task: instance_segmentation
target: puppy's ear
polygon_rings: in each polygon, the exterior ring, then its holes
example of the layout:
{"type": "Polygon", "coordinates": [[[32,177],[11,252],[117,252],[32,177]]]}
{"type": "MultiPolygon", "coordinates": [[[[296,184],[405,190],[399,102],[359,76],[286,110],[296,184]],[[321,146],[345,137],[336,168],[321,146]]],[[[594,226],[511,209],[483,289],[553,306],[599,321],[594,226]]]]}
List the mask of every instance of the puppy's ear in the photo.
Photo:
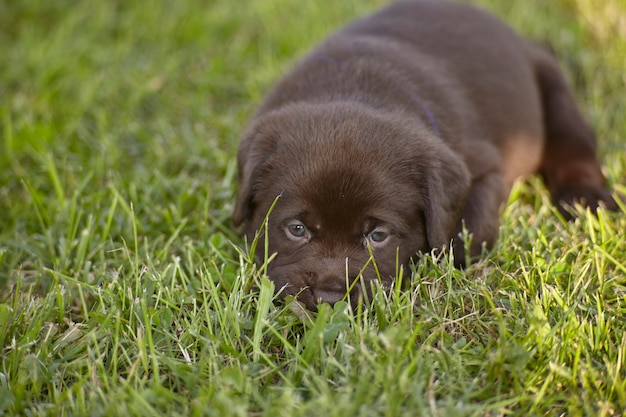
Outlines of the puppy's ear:
{"type": "Polygon", "coordinates": [[[236,199],[232,218],[233,224],[237,227],[242,224],[244,220],[251,217],[254,207],[253,201],[254,196],[252,188],[252,176],[245,174],[248,169],[240,167],[239,170],[239,188],[236,199]]]}
{"type": "Polygon", "coordinates": [[[237,195],[233,212],[233,223],[236,227],[252,218],[256,205],[255,200],[257,189],[265,169],[271,161],[276,141],[270,137],[263,137],[253,132],[249,132],[241,141],[238,152],[238,166],[239,188],[237,195]]]}
{"type": "Polygon", "coordinates": [[[458,227],[469,192],[470,184],[470,175],[464,161],[455,154],[447,147],[436,148],[436,154],[430,161],[430,168],[426,171],[428,176],[426,183],[428,198],[425,210],[426,232],[429,245],[431,249],[440,249],[449,247],[451,239],[453,239],[458,227]]]}

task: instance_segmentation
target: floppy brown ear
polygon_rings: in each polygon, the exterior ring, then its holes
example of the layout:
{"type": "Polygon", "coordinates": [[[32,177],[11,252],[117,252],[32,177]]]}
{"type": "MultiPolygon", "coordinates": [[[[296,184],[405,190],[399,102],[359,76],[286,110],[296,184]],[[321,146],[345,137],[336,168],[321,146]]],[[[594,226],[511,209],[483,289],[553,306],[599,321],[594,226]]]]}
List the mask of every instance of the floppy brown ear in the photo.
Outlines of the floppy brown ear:
{"type": "Polygon", "coordinates": [[[254,194],[253,185],[255,174],[259,169],[260,161],[252,155],[250,151],[253,143],[253,137],[250,134],[241,140],[238,152],[238,173],[239,187],[232,216],[233,223],[236,227],[240,226],[243,222],[251,217],[254,210],[254,194]]]}
{"type": "Polygon", "coordinates": [[[251,175],[245,175],[246,168],[240,168],[239,181],[239,188],[235,202],[232,219],[234,226],[238,227],[248,218],[252,215],[253,209],[253,194],[251,184],[251,175]]]}
{"type": "Polygon", "coordinates": [[[259,182],[263,174],[264,167],[268,165],[272,158],[276,141],[270,137],[263,137],[250,131],[241,141],[238,152],[238,166],[239,188],[235,202],[235,206],[233,212],[233,223],[236,227],[252,218],[256,206],[255,197],[259,182]]]}
{"type": "Polygon", "coordinates": [[[437,150],[437,155],[432,158],[430,168],[427,174],[427,190],[428,198],[424,213],[425,213],[427,239],[431,249],[440,249],[449,247],[451,240],[456,232],[466,203],[471,181],[469,173],[464,161],[445,146],[437,150]]]}

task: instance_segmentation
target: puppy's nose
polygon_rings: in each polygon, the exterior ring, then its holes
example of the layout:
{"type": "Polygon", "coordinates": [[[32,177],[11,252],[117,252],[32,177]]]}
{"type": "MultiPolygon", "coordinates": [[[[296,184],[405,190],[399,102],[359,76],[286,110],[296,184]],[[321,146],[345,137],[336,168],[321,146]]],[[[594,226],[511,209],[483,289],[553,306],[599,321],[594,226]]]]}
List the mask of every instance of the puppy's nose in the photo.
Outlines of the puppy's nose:
{"type": "Polygon", "coordinates": [[[333,305],[339,301],[343,299],[346,294],[346,290],[340,291],[336,290],[320,289],[314,289],[313,291],[315,298],[317,302],[325,302],[331,305],[333,305]]]}

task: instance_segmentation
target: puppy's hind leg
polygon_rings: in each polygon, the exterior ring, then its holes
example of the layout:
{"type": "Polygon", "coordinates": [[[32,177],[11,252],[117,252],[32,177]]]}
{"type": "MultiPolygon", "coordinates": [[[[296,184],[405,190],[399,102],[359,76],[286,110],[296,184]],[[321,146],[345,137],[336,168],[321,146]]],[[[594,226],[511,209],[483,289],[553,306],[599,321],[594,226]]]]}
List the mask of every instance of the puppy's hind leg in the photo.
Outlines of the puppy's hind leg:
{"type": "Polygon", "coordinates": [[[573,203],[577,202],[587,206],[595,212],[599,204],[603,203],[608,209],[617,210],[617,206],[608,189],[606,180],[602,173],[596,154],[596,139],[594,133],[583,117],[577,105],[573,94],[554,57],[548,52],[537,46],[533,51],[536,76],[540,88],[544,117],[545,141],[544,150],[539,172],[543,178],[555,204],[566,219],[571,219],[573,215],[567,210],[573,203]]]}

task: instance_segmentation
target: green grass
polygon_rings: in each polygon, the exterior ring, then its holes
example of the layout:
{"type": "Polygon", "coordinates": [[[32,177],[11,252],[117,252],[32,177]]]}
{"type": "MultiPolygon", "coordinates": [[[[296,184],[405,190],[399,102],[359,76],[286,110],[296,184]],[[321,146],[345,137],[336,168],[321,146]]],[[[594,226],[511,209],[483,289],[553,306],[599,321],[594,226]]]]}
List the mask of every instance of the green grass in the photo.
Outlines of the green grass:
{"type": "MultiPolygon", "coordinates": [[[[601,212],[597,219],[583,212],[574,223],[562,223],[537,179],[516,187],[506,208],[499,243],[487,257],[463,272],[424,256],[404,274],[405,291],[376,292],[371,309],[351,314],[341,305],[314,314],[272,299],[272,285],[250,258],[243,241],[229,223],[235,188],[235,151],[246,122],[274,80],[326,33],[380,5],[383,1],[284,0],[155,2],[97,1],[90,2],[22,0],[0,3],[0,253],[0,415],[49,415],[372,416],[624,415],[626,401],[626,215],[601,212]]],[[[624,193],[626,166],[626,5],[620,0],[526,0],[478,0],[526,34],[551,40],[569,74],[582,106],[599,135],[601,157],[610,182],[624,193]]]]}

